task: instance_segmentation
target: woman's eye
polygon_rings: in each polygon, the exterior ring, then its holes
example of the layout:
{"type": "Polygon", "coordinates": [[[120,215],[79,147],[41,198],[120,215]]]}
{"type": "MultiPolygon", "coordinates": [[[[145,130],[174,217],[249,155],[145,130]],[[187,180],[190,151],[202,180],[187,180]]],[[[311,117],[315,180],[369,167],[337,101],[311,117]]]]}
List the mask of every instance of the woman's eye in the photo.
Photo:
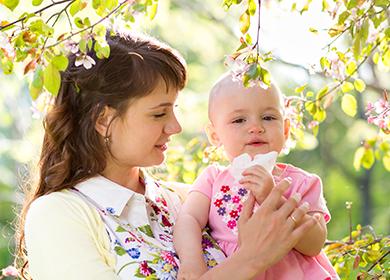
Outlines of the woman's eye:
{"type": "Polygon", "coordinates": [[[158,114],[154,114],[153,116],[156,118],[161,118],[165,116],[167,114],[165,113],[162,113],[158,114]]]}
{"type": "Polygon", "coordinates": [[[245,119],[241,118],[237,119],[236,119],[231,122],[233,123],[237,123],[237,124],[245,122],[245,119]]]}

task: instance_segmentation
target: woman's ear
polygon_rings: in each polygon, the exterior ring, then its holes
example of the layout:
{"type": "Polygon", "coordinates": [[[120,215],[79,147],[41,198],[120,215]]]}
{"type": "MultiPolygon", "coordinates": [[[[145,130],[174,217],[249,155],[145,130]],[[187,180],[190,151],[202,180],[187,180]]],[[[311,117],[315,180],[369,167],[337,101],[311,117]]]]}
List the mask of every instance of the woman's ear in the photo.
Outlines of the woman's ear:
{"type": "Polygon", "coordinates": [[[115,116],[116,112],[116,110],[106,105],[98,117],[95,124],[95,128],[98,133],[103,137],[105,137],[109,134],[108,131],[110,124],[115,116]]]}
{"type": "Polygon", "coordinates": [[[221,143],[217,133],[216,132],[215,128],[212,123],[208,123],[205,128],[205,129],[209,142],[213,145],[217,147],[221,146],[221,143]]]}
{"type": "Polygon", "coordinates": [[[287,140],[289,136],[290,128],[290,119],[286,118],[284,121],[284,134],[285,140],[287,140]]]}

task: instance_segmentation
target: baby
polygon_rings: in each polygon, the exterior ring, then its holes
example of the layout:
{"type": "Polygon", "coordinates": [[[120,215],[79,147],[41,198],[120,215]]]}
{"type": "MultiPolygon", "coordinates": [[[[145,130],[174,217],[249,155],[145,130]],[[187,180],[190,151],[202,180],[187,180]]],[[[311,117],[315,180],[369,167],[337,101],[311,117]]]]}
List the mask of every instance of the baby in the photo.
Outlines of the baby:
{"type": "Polygon", "coordinates": [[[322,250],[327,234],[326,223],[331,219],[323,197],[321,181],[319,177],[291,165],[279,163],[271,167],[272,174],[256,162],[260,162],[263,156],[272,157],[272,153],[279,155],[289,135],[290,121],[284,116],[284,103],[282,95],[274,85],[265,90],[258,86],[245,88],[240,81],[235,81],[231,73],[226,73],[216,84],[211,91],[209,101],[209,116],[210,122],[206,130],[209,139],[212,144],[223,148],[232,165],[224,168],[216,165],[209,165],[194,183],[180,213],[174,232],[175,248],[179,256],[181,264],[178,278],[185,279],[197,278],[207,271],[207,266],[202,258],[201,233],[206,224],[210,226],[212,236],[228,257],[238,248],[237,224],[242,208],[242,204],[250,192],[254,195],[258,204],[262,203],[276,183],[288,177],[291,182],[290,188],[283,194],[286,199],[292,196],[300,203],[300,209],[309,208],[309,212],[302,217],[291,214],[289,221],[293,226],[305,222],[309,215],[315,215],[318,221],[283,259],[255,279],[268,280],[298,280],[302,279],[313,280],[340,279],[322,250]],[[233,170],[237,171],[236,161],[240,162],[246,156],[255,163],[246,163],[248,167],[238,176],[233,170]]]}

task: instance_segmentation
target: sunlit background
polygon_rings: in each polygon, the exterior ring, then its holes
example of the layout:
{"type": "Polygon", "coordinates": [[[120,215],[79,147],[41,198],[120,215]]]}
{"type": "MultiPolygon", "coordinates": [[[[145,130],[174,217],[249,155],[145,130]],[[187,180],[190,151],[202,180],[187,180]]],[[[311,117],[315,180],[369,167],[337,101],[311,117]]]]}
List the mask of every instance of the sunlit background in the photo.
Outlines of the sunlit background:
{"type": "MultiPolygon", "coordinates": [[[[390,177],[381,164],[375,164],[371,170],[356,171],[352,164],[354,151],[364,137],[376,132],[365,121],[348,117],[336,105],[329,110],[327,120],[322,124],[317,138],[308,134],[303,143],[280,160],[318,174],[323,180],[325,196],[333,218],[328,225],[329,239],[339,239],[347,235],[349,231],[348,214],[344,204],[348,201],[352,201],[352,226],[371,224],[378,234],[388,234],[390,230],[390,177]]],[[[183,133],[175,137],[172,146],[187,147],[189,141],[195,137],[205,141],[203,128],[207,121],[207,106],[208,92],[214,82],[226,69],[223,63],[225,55],[233,52],[238,45],[239,32],[237,22],[239,11],[227,12],[222,8],[222,1],[178,0],[160,0],[157,16],[151,23],[148,19],[140,20],[134,28],[145,32],[167,42],[182,53],[188,63],[189,73],[188,87],[179,96],[179,117],[183,127],[183,133]]],[[[13,242],[13,224],[22,196],[19,191],[30,175],[29,171],[35,166],[39,155],[42,132],[41,119],[33,119],[27,83],[22,76],[14,75],[6,76],[0,72],[0,268],[12,263],[13,242]]],[[[267,65],[274,79],[285,94],[293,94],[296,87],[306,83],[312,88],[317,90],[325,84],[325,77],[311,72],[316,69],[320,56],[325,53],[329,38],[321,30],[330,25],[330,18],[314,5],[310,11],[302,15],[290,11],[291,4],[287,0],[280,4],[275,1],[267,1],[262,6],[260,43],[263,52],[272,51],[276,59],[267,65]],[[319,32],[315,34],[309,32],[309,27],[315,27],[319,32]]],[[[362,96],[357,97],[359,101],[377,98],[381,88],[390,88],[390,79],[386,75],[375,70],[371,64],[367,63],[360,73],[367,83],[367,89],[362,96]]],[[[0,5],[0,19],[7,14],[0,5]]],[[[184,181],[190,184],[193,177],[189,176],[184,181]]]]}

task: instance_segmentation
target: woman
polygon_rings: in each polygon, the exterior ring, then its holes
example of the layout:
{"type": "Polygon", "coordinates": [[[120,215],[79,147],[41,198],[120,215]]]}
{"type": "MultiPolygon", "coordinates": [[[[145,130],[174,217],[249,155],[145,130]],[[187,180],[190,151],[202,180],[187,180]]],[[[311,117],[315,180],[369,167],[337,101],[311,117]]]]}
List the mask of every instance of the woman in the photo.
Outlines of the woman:
{"type": "MultiPolygon", "coordinates": [[[[29,271],[34,280],[51,279],[128,279],[137,278],[162,279],[176,279],[179,264],[173,248],[172,237],[172,227],[181,203],[177,195],[161,182],[155,181],[142,172],[141,168],[161,164],[171,135],[178,133],[182,130],[173,110],[178,93],[185,85],[187,75],[184,61],[177,52],[154,39],[127,34],[110,36],[107,41],[111,49],[110,58],[100,60],[91,52],[87,54],[97,62],[90,71],[74,64],[78,56],[70,55],[68,69],[62,74],[60,91],[53,107],[44,120],[45,134],[40,161],[40,179],[23,208],[21,224],[20,253],[27,252],[29,271]]],[[[228,259],[211,269],[203,278],[229,279],[249,279],[276,262],[294,246],[299,237],[315,223],[314,219],[296,227],[288,218],[292,213],[298,222],[304,213],[295,207],[297,202],[292,199],[280,205],[280,197],[289,183],[285,181],[276,187],[260,209],[252,216],[253,198],[249,198],[243,210],[239,224],[240,249],[228,259]],[[281,233],[275,237],[274,231],[281,233]]],[[[211,260],[221,257],[221,253],[213,247],[207,255],[211,260]]]]}

